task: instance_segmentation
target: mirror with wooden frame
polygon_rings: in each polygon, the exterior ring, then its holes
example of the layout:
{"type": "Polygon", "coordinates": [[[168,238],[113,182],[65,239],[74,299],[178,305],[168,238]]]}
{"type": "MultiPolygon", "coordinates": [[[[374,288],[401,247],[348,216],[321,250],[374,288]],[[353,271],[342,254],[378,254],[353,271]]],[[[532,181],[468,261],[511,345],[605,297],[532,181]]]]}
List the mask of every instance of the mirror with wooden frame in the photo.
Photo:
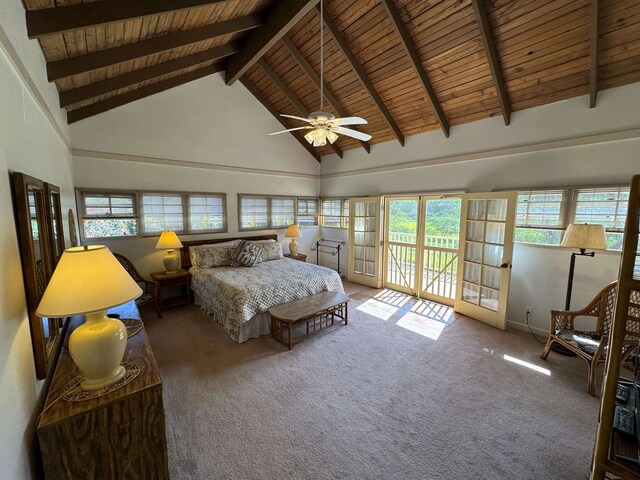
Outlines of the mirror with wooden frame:
{"type": "Polygon", "coordinates": [[[60,200],[60,189],[54,185],[47,184],[36,178],[14,171],[12,179],[15,215],[18,232],[23,274],[37,378],[41,379],[46,378],[57,351],[64,325],[64,319],[38,317],[35,312],[59,258],[64,250],[64,241],[60,200]]]}

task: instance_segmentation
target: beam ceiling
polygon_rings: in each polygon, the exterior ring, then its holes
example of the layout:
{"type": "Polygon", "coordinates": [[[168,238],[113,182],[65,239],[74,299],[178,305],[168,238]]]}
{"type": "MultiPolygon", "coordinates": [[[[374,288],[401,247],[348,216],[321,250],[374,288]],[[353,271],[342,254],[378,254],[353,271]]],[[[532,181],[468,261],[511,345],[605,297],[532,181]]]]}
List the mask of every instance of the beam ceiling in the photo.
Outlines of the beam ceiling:
{"type": "MultiPolygon", "coordinates": [[[[640,81],[640,13],[637,0],[555,0],[551,2],[491,0],[433,1],[399,0],[324,0],[326,26],[323,85],[327,108],[338,116],[359,115],[369,122],[361,128],[373,137],[368,143],[342,136],[338,141],[341,152],[394,140],[404,143],[406,137],[437,130],[447,133],[451,127],[501,115],[508,126],[512,112],[588,94],[590,107],[595,107],[599,91],[640,81]]],[[[71,123],[224,69],[226,82],[241,79],[258,93],[264,105],[277,113],[316,104],[320,87],[319,17],[317,0],[24,0],[29,37],[37,38],[46,61],[48,78],[54,82],[71,123]],[[270,66],[276,81],[256,65],[260,59],[270,66]]],[[[330,146],[313,148],[305,146],[317,158],[334,153],[330,146]]]]}
{"type": "Polygon", "coordinates": [[[26,19],[28,35],[30,39],[117,22],[147,16],[160,14],[190,8],[227,1],[227,0],[103,0],[89,3],[83,3],[53,8],[48,8],[26,12],[26,19]]]}
{"type": "Polygon", "coordinates": [[[231,85],[237,80],[253,65],[317,4],[319,0],[284,0],[277,3],[267,19],[264,26],[256,30],[247,38],[242,51],[231,59],[227,65],[225,77],[227,85],[231,85]]]}

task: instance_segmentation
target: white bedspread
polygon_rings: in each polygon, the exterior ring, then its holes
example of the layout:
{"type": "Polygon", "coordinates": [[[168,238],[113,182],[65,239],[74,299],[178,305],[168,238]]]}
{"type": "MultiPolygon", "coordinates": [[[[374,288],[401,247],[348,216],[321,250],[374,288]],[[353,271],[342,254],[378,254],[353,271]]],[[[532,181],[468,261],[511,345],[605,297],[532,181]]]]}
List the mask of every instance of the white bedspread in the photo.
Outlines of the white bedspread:
{"type": "MultiPolygon", "coordinates": [[[[191,267],[192,280],[191,287],[200,298],[207,313],[212,314],[234,340],[241,342],[245,340],[243,333],[243,325],[257,315],[264,314],[270,307],[324,291],[344,293],[342,282],[337,272],[327,268],[285,258],[261,263],[253,267],[225,267],[207,268],[191,267]]],[[[263,325],[265,316],[261,315],[263,325]]]]}

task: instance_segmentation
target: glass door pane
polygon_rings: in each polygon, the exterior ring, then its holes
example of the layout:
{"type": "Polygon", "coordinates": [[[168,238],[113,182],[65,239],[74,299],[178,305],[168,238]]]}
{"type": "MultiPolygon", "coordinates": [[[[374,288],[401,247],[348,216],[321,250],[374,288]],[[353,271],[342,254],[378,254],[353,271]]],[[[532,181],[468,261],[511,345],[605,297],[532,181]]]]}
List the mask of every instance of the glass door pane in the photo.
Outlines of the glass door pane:
{"type": "Polygon", "coordinates": [[[367,285],[378,287],[380,283],[379,270],[380,266],[379,253],[380,233],[379,229],[380,221],[379,215],[380,209],[380,199],[375,197],[369,198],[357,198],[351,199],[350,211],[349,252],[349,280],[367,285]]]}
{"type": "Polygon", "coordinates": [[[472,317],[501,328],[505,328],[506,303],[509,283],[511,258],[513,247],[513,236],[516,196],[515,192],[503,192],[501,193],[469,194],[464,196],[463,214],[464,240],[462,247],[463,260],[460,274],[464,278],[457,295],[456,310],[472,317]]]}

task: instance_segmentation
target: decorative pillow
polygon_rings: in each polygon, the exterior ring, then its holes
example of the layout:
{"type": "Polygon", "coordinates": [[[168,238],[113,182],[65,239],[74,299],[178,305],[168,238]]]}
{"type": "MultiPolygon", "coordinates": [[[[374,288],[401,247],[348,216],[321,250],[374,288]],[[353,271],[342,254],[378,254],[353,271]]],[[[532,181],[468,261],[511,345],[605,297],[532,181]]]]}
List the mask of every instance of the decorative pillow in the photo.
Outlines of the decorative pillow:
{"type": "Polygon", "coordinates": [[[233,246],[228,246],[212,248],[210,247],[203,246],[194,249],[195,262],[193,264],[202,268],[209,268],[223,266],[232,266],[232,256],[237,247],[233,246]]]}
{"type": "Polygon", "coordinates": [[[262,261],[264,262],[278,259],[283,258],[283,253],[282,246],[280,242],[271,242],[267,243],[257,244],[261,252],[262,261]]]}
{"type": "Polygon", "coordinates": [[[190,249],[192,264],[202,268],[209,268],[221,266],[230,266],[232,263],[232,256],[237,246],[240,242],[238,239],[237,241],[225,242],[219,244],[203,245],[197,246],[190,249]]]}
{"type": "Polygon", "coordinates": [[[244,266],[251,267],[261,262],[261,252],[259,247],[255,244],[246,240],[242,240],[235,250],[232,255],[232,266],[244,266]]]}

